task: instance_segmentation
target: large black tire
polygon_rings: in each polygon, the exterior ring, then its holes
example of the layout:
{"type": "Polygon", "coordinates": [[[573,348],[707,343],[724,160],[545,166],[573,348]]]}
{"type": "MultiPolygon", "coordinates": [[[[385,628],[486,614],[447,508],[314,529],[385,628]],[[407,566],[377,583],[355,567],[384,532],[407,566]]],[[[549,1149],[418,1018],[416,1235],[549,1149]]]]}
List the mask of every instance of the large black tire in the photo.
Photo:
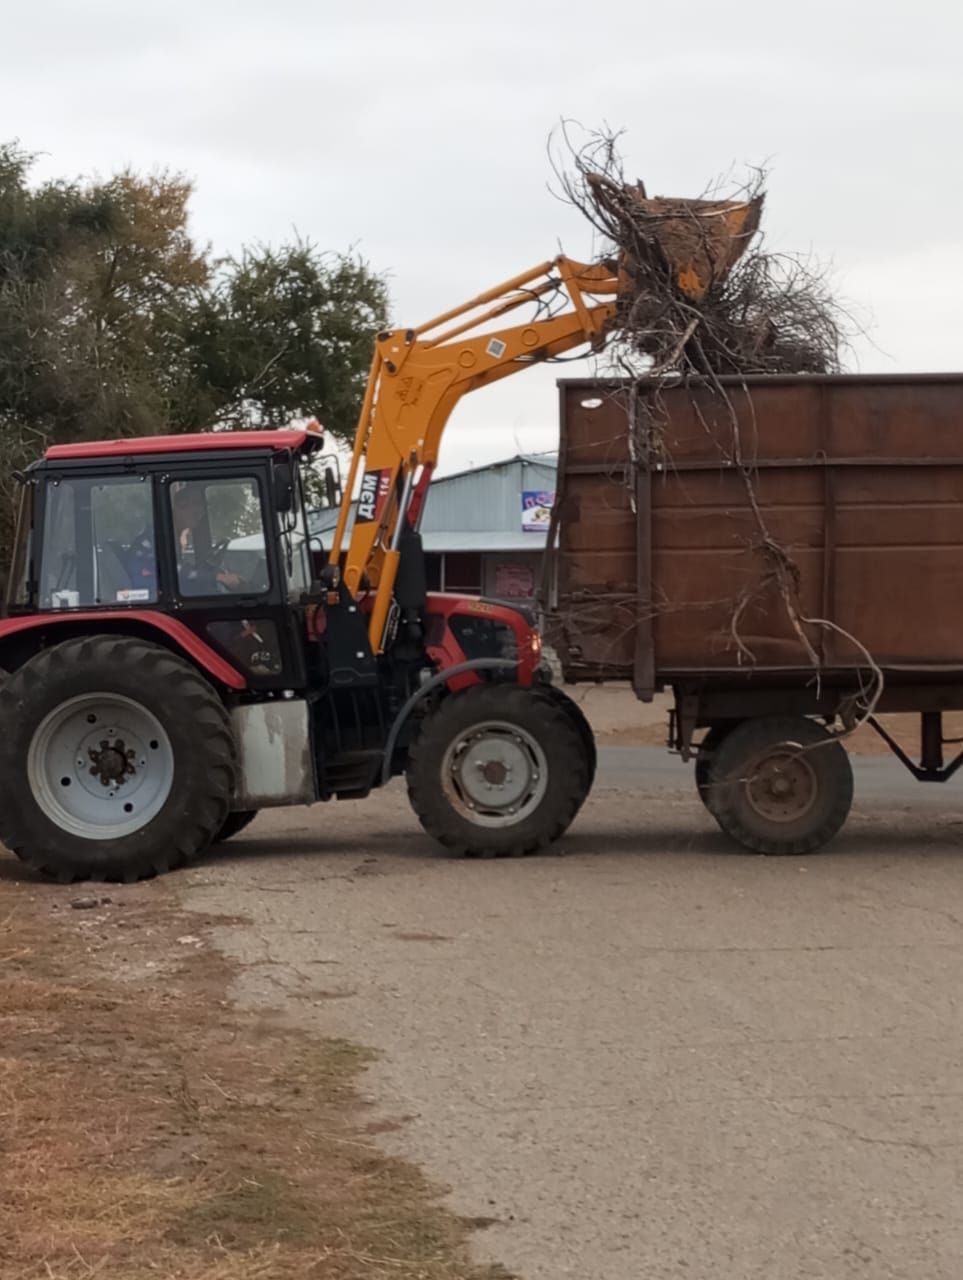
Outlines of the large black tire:
{"type": "Polygon", "coordinates": [[[409,799],[425,830],[454,854],[478,856],[520,856],[540,850],[559,837],[570,825],[588,789],[592,761],[574,719],[555,702],[535,691],[505,684],[477,686],[447,698],[428,716],[411,750],[407,776],[409,799]]]}
{"type": "Polygon", "coordinates": [[[822,725],[801,717],[772,717],[746,721],[726,735],[714,753],[707,806],[723,831],[746,849],[772,855],[807,854],[822,848],[840,831],[848,815],[854,794],[852,768],[847,752],[822,725]]]}
{"type": "Polygon", "coordinates": [[[230,812],[222,825],[213,842],[217,844],[225,842],[231,839],[249,826],[258,815],[258,811],[234,811],[230,812]]]}
{"type": "Polygon", "coordinates": [[[578,731],[585,753],[588,768],[588,772],[584,794],[578,800],[576,812],[580,809],[591,790],[594,783],[597,767],[597,750],[593,730],[580,706],[569,696],[553,685],[545,685],[540,688],[539,692],[567,715],[578,731]]]}
{"type": "Polygon", "coordinates": [[[731,732],[732,726],[715,725],[711,727],[700,742],[695,763],[695,779],[698,795],[705,807],[711,812],[711,775],[716,751],[726,735],[731,732]]]}
{"type": "Polygon", "coordinates": [[[236,753],[230,718],[215,690],[190,664],[158,645],[114,634],[75,638],[37,654],[0,685],[0,840],[31,868],[64,884],[84,878],[130,882],[174,869],[204,851],[224,825],[235,785],[236,753]],[[120,808],[105,808],[109,796],[120,808]]]}

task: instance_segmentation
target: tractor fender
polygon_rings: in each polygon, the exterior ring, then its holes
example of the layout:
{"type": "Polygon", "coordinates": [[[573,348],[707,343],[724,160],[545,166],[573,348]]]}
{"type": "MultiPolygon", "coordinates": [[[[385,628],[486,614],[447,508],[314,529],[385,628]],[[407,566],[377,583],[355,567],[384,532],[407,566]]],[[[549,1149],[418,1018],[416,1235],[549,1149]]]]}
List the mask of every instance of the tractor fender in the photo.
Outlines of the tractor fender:
{"type": "Polygon", "coordinates": [[[161,633],[169,639],[177,649],[209,677],[230,689],[239,690],[247,688],[247,680],[243,675],[181,621],[155,610],[126,610],[73,611],[60,613],[34,614],[0,620],[0,646],[13,635],[68,626],[75,634],[78,629],[93,632],[106,625],[107,629],[114,630],[119,622],[125,628],[134,623],[161,633]]]}

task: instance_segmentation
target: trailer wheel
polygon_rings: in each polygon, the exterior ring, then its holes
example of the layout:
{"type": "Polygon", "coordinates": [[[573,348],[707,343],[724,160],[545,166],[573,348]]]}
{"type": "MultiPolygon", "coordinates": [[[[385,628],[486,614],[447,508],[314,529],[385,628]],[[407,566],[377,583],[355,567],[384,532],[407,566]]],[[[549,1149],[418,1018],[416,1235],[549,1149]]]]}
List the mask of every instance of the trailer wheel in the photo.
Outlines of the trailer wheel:
{"type": "Polygon", "coordinates": [[[226,820],[235,781],[235,748],[230,719],[214,688],[189,664],[160,646],[129,637],[103,635],[72,639],[36,655],[0,685],[0,838],[18,857],[41,874],[64,883],[86,878],[132,881],[174,869],[207,848],[226,820]]]}
{"type": "Polygon", "coordinates": [[[695,779],[698,795],[707,809],[711,812],[712,806],[711,783],[711,773],[716,751],[723,740],[732,729],[732,726],[711,726],[699,745],[695,763],[695,779]]]}
{"type": "Polygon", "coordinates": [[[584,748],[588,770],[587,783],[584,793],[578,801],[579,810],[588,795],[594,782],[597,766],[597,750],[593,730],[580,706],[571,697],[552,685],[541,688],[540,693],[567,715],[577,729],[584,748]]]}
{"type": "Polygon", "coordinates": [[[253,811],[233,811],[228,814],[212,843],[216,844],[222,843],[231,839],[249,826],[258,815],[259,810],[253,811]]]}
{"type": "Polygon", "coordinates": [[[803,717],[773,717],[746,721],[727,734],[716,750],[710,773],[707,807],[725,833],[749,850],[774,855],[805,854],[821,848],[839,832],[849,813],[853,795],[853,774],[848,754],[824,727],[803,717]]]}
{"type": "Polygon", "coordinates": [[[509,685],[484,685],[449,697],[427,718],[411,750],[407,778],[410,803],[426,831],[455,854],[482,856],[520,856],[539,850],[558,838],[568,828],[589,788],[590,760],[580,730],[569,714],[554,701],[536,692],[509,685]]]}

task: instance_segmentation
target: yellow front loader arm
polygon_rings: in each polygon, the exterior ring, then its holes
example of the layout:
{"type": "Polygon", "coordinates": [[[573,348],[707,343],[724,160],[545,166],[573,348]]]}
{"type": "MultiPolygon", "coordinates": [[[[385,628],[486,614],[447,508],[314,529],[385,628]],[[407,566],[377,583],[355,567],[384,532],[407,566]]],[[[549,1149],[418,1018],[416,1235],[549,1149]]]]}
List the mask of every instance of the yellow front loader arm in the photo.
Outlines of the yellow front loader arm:
{"type": "Polygon", "coordinates": [[[364,579],[375,597],[368,625],[372,651],[382,652],[400,556],[399,546],[417,470],[435,465],[445,425],[459,398],[471,391],[586,343],[601,347],[615,314],[619,282],[617,272],[605,264],[581,264],[559,255],[414,329],[379,333],[329,561],[333,567],[340,566],[351,502],[360,473],[361,480],[355,517],[344,561],[344,582],[356,597],[364,579]],[[565,309],[527,323],[490,327],[495,321],[524,304],[556,298],[565,295],[565,309]]]}
{"type": "MultiPolygon", "coordinates": [[[[344,582],[355,597],[364,581],[375,596],[368,629],[372,651],[382,653],[400,558],[399,548],[418,470],[435,466],[444,426],[457,402],[464,394],[584,344],[600,347],[615,325],[620,294],[629,300],[639,287],[633,250],[624,248],[619,266],[606,262],[583,264],[562,256],[545,262],[414,329],[398,329],[379,334],[355,441],[353,457],[330,556],[335,574],[340,565],[352,497],[360,473],[357,510],[344,562],[344,582]],[[532,302],[541,304],[530,322],[501,327],[495,322],[519,307],[532,302]]],[[[711,287],[723,280],[756,232],[762,199],[727,201],[647,199],[643,190],[623,187],[597,175],[593,184],[599,207],[633,230],[624,240],[659,255],[669,284],[696,305],[711,287]]]]}

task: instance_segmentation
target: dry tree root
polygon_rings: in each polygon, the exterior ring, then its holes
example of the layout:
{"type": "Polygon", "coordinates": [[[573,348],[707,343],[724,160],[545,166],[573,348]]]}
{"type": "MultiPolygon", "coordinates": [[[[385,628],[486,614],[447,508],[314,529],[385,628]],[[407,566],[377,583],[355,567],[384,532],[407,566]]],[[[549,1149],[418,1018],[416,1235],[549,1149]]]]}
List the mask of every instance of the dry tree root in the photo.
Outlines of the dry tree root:
{"type": "Polygon", "coordinates": [[[611,256],[618,257],[625,284],[617,320],[620,354],[643,356],[647,377],[840,372],[847,331],[847,316],[834,297],[823,269],[801,257],[768,251],[759,239],[759,226],[765,199],[765,172],[757,169],[741,189],[727,199],[673,199],[648,197],[642,182],[627,182],[618,149],[618,134],[598,132],[582,147],[571,146],[563,125],[563,137],[569,153],[569,168],[555,167],[565,200],[577,207],[600,234],[611,256]]]}

